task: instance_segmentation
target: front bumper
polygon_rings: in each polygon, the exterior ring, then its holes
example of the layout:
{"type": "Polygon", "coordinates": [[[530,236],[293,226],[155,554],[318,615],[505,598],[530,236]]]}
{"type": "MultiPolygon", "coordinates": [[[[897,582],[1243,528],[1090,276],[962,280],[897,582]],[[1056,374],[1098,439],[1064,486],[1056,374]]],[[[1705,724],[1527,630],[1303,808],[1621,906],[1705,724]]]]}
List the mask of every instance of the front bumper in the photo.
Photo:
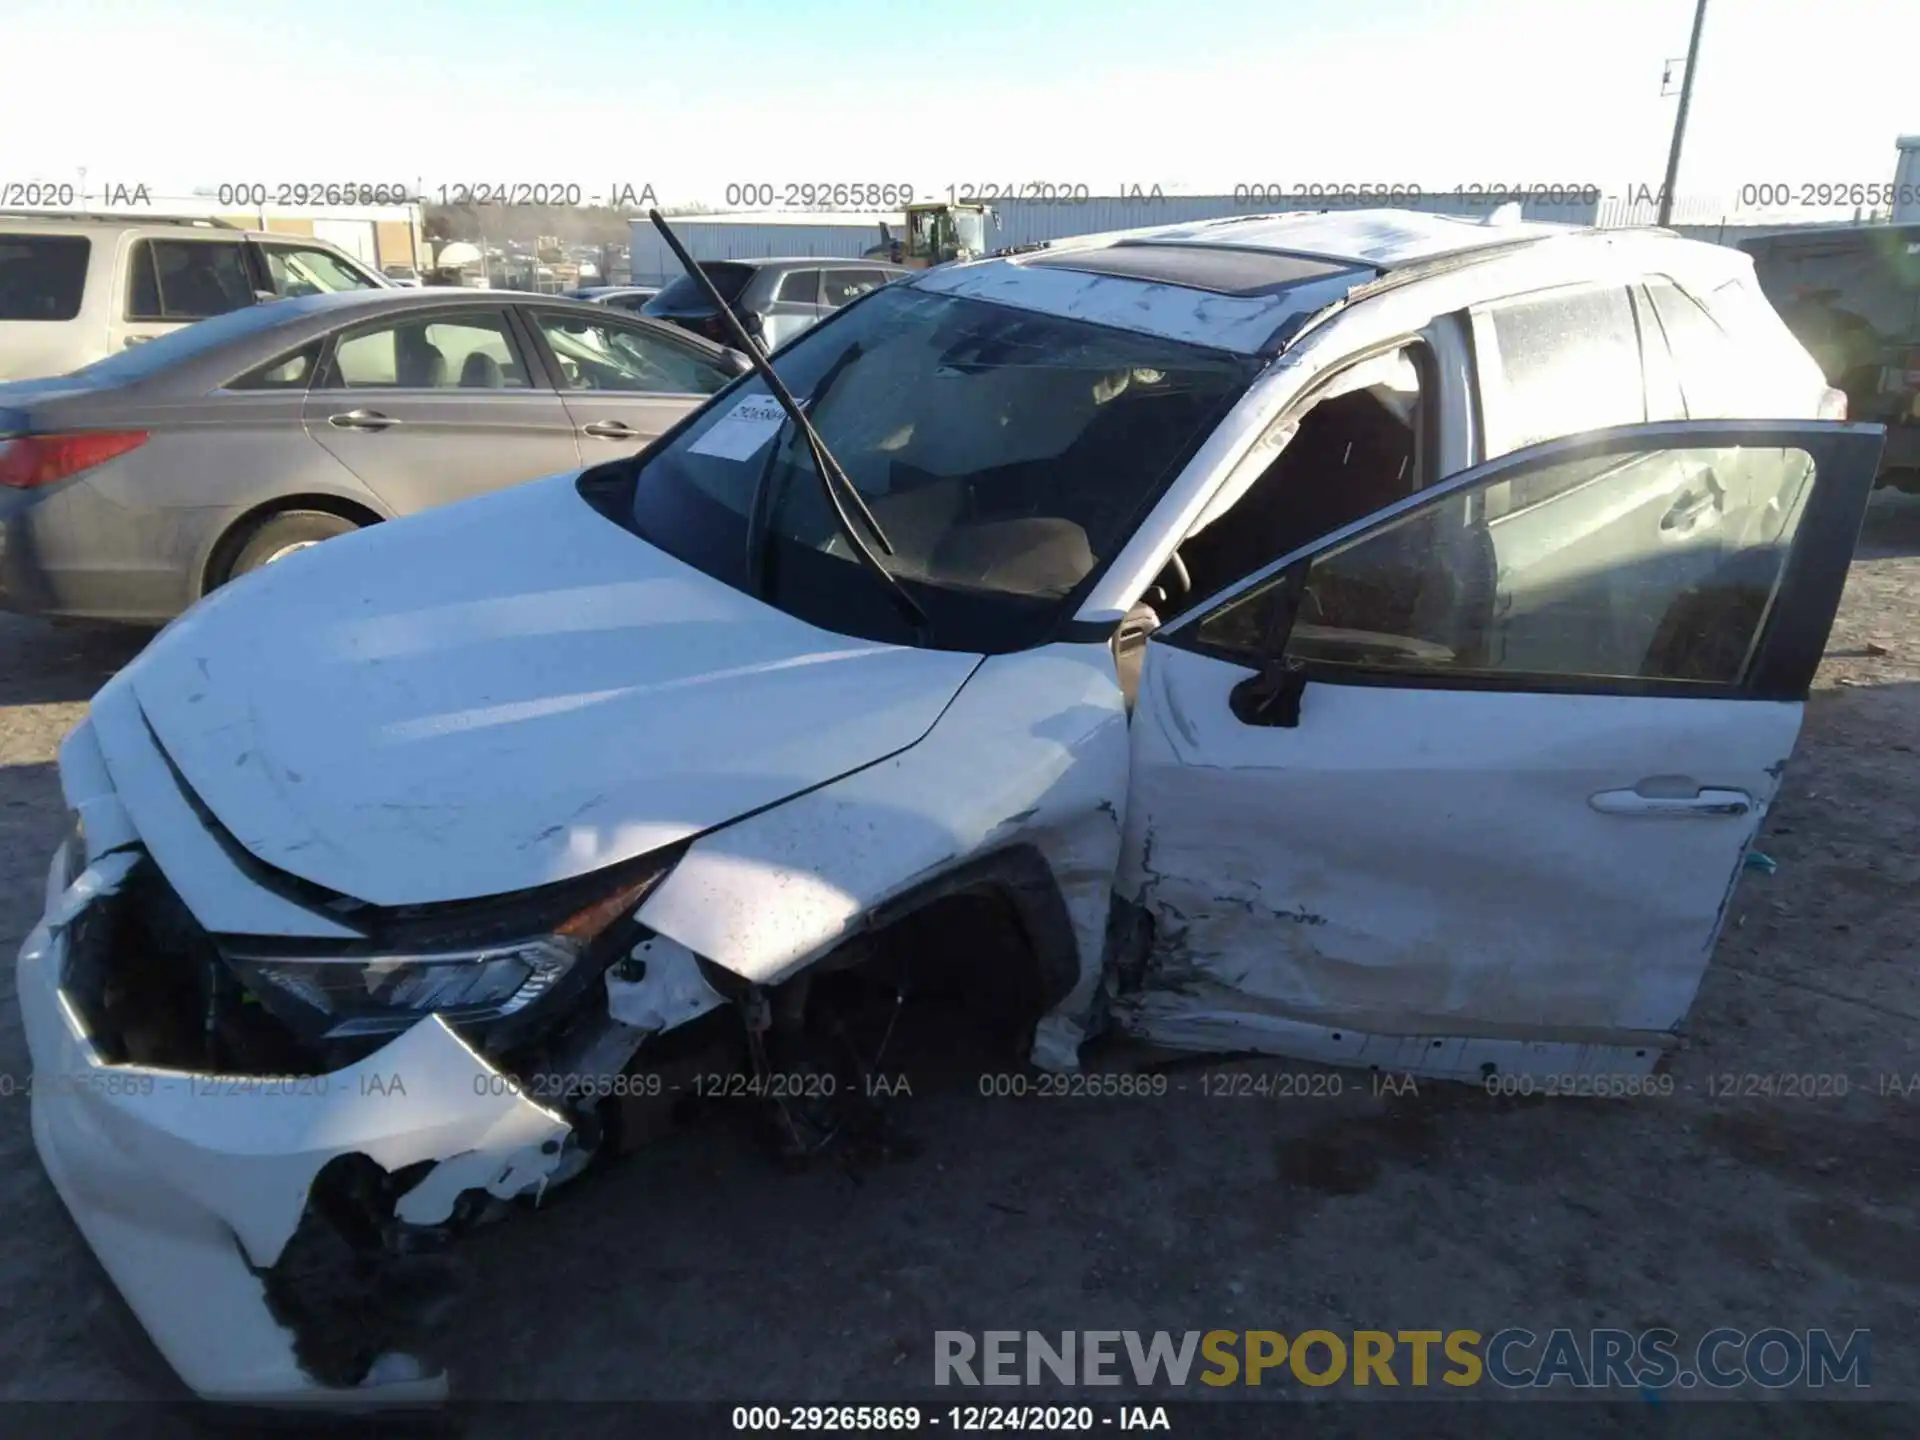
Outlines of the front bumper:
{"type": "Polygon", "coordinates": [[[61,990],[74,920],[113,891],[134,863],[131,850],[104,855],[72,877],[62,850],[49,870],[45,913],[20,950],[16,983],[32,1060],[31,1127],[43,1165],[88,1243],[164,1356],[188,1386],[206,1400],[267,1405],[382,1406],[436,1401],[446,1393],[446,1379],[400,1354],[382,1356],[352,1389],[321,1384],[296,1359],[296,1337],[270,1309],[266,1277],[302,1222],[316,1175],[339,1156],[364,1155],[388,1172],[436,1161],[396,1202],[396,1217],[407,1225],[434,1226],[448,1220],[461,1193],[480,1189],[500,1198],[538,1191],[561,1163],[568,1123],[529,1100],[436,1017],[425,1020],[362,1062],[330,1074],[277,1081],[106,1063],[89,1037],[84,1019],[61,990]]]}

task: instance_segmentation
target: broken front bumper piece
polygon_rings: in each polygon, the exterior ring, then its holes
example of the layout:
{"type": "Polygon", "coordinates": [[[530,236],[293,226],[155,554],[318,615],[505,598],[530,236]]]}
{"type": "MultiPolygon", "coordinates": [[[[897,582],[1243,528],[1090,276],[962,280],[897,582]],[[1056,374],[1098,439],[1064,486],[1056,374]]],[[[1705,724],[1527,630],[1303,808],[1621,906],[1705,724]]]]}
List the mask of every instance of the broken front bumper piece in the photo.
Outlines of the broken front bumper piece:
{"type": "Polygon", "coordinates": [[[46,915],[24,942],[16,976],[33,1066],[32,1129],[43,1165],[94,1252],[175,1371],[203,1399],[260,1404],[376,1406],[438,1400],[447,1382],[406,1352],[363,1353],[367,1300],[328,1274],[331,1234],[316,1217],[316,1177],[348,1170],[395,1186],[391,1226],[425,1238],[450,1219],[462,1194],[479,1190],[501,1199],[539,1191],[562,1162],[568,1123],[530,1100],[437,1018],[426,1019],[360,1063],[328,1074],[283,1079],[205,1075],[103,1061],[75,1004],[62,992],[74,922],[123,881],[135,862],[132,851],[105,855],[70,882],[64,850],[49,872],[46,915]]]}

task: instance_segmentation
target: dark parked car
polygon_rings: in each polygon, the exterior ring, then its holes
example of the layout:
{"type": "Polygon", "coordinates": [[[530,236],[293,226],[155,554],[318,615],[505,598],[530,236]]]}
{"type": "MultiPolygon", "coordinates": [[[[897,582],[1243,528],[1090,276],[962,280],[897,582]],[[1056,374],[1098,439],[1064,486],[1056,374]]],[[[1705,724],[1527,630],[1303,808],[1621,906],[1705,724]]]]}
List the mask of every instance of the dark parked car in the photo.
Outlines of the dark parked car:
{"type": "Polygon", "coordinates": [[[396,288],[316,295],[251,306],[177,331],[64,376],[0,386],[0,607],[49,615],[161,623],[228,580],[299,548],[376,522],[549,474],[637,452],[749,367],[746,357],[667,325],[574,300],[508,292],[396,288]]]}
{"type": "Polygon", "coordinates": [[[1920,494],[1920,225],[1872,225],[1805,227],[1793,232],[1750,238],[1740,246],[1754,257],[1757,280],[1784,320],[1821,365],[1829,383],[1846,393],[1850,419],[1881,423],[1889,427],[1880,483],[1920,494]]]}
{"type": "MultiPolygon", "coordinates": [[[[740,316],[749,332],[769,350],[787,341],[850,300],[914,272],[905,268],[868,260],[811,258],[775,258],[698,262],[701,269],[740,316]]],[[[702,286],[689,274],[669,282],[641,311],[646,315],[664,319],[718,343],[731,343],[731,335],[702,286]]]]}

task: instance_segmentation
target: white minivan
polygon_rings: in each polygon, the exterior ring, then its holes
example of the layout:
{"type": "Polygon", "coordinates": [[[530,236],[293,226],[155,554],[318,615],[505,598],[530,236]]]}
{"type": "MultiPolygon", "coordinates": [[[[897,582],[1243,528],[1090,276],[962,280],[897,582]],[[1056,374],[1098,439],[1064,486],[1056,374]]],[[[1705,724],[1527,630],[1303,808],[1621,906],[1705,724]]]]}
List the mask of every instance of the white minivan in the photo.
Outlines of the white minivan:
{"type": "Polygon", "coordinates": [[[187,324],[265,300],[346,289],[381,288],[394,284],[334,245],[306,237],[242,230],[214,221],[142,216],[134,219],[101,216],[0,212],[0,382],[60,375],[187,324]]]}
{"type": "Polygon", "coordinates": [[[1778,788],[1844,581],[1884,433],[1846,420],[1816,366],[1759,294],[1746,256],[1659,232],[1612,232],[1368,211],[1243,217],[1102,237],[930,270],[859,297],[773,357],[785,397],[747,375],[637,455],[367,529],[270,565],[201,601],[101,690],[60,753],[72,823],[17,969],[35,1076],[32,1128],[45,1168],[99,1258],[184,1381],[215,1400],[356,1403],[442,1394],[426,1353],[417,1255],[648,1134],[701,1077],[735,1076],[793,1154],[815,1153],[876,1103],[862,1078],[900,1064],[898,1014],[926,995],[983,1013],[1039,1067],[1066,1072],[1102,1026],[1187,1050],[1257,1051],[1447,1079],[1648,1074],[1677,1043],[1752,839],[1778,788]]]}

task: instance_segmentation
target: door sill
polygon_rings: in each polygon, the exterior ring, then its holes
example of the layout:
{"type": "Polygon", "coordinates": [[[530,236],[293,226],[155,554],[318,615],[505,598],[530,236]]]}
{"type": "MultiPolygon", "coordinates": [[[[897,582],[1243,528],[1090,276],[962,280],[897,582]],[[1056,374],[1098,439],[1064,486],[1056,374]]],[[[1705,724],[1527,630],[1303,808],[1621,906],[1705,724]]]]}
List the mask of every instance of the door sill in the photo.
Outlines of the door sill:
{"type": "Polygon", "coordinates": [[[1425,1034],[1384,1034],[1289,1019],[1263,1010],[1168,992],[1132,995],[1115,1006],[1113,1021],[1126,1033],[1167,1049],[1195,1052],[1268,1054],[1318,1063],[1481,1084],[1499,1079],[1503,1093],[1532,1084],[1534,1093],[1548,1094],[1553,1080],[1570,1076],[1645,1076],[1680,1045],[1679,1036],[1656,1032],[1630,1032],[1605,1040],[1425,1034]]]}

